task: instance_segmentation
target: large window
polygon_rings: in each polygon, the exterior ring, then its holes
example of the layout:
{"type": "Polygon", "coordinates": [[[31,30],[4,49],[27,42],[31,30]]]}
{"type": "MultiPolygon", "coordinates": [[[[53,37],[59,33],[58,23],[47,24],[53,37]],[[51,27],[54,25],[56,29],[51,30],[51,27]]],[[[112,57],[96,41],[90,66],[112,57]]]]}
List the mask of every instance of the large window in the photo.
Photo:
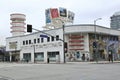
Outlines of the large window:
{"type": "Polygon", "coordinates": [[[42,52],[38,53],[35,53],[35,61],[44,61],[44,53],[42,52]]]}
{"type": "Polygon", "coordinates": [[[23,60],[28,61],[26,60],[31,61],[31,53],[24,53],[23,56],[23,60]]]}
{"type": "Polygon", "coordinates": [[[59,52],[48,52],[48,56],[50,61],[56,61],[56,55],[59,55],[59,52]]]}

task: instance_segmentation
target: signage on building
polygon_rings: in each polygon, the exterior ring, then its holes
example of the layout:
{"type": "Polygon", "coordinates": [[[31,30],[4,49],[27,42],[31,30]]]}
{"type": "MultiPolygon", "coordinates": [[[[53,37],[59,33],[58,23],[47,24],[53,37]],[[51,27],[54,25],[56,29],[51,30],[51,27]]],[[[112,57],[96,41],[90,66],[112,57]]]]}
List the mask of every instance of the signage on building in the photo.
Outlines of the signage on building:
{"type": "Polygon", "coordinates": [[[12,49],[16,49],[17,47],[17,42],[10,42],[9,44],[9,48],[12,49]]]}

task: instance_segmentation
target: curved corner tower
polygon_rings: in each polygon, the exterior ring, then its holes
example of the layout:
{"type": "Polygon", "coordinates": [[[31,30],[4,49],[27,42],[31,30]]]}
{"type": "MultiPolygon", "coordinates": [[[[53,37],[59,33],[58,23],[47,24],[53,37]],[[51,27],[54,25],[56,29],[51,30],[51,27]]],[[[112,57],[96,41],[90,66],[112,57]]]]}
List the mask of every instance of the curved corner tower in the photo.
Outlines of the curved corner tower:
{"type": "Polygon", "coordinates": [[[10,15],[10,19],[12,22],[11,21],[12,28],[11,26],[12,32],[11,30],[12,36],[17,36],[24,35],[25,31],[25,26],[24,28],[25,22],[24,21],[26,20],[26,16],[23,14],[18,13],[14,13],[10,15]]]}

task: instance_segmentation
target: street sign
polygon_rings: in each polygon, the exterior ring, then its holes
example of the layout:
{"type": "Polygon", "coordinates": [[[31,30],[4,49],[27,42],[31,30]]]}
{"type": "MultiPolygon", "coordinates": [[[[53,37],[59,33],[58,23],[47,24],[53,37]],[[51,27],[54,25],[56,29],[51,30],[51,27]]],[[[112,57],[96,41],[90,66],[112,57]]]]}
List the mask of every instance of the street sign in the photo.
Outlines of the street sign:
{"type": "Polygon", "coordinates": [[[42,35],[44,34],[40,35],[40,37],[44,38],[48,38],[48,36],[46,35],[42,35]]]}

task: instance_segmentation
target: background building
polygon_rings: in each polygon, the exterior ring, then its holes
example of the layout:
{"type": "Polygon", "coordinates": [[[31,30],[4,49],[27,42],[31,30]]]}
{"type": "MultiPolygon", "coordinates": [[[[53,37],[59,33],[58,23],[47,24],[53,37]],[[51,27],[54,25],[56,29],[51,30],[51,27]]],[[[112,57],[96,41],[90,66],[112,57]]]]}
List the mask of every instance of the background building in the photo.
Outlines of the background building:
{"type": "Polygon", "coordinates": [[[11,30],[12,36],[17,36],[24,35],[25,31],[25,26],[24,28],[25,22],[24,21],[26,20],[26,16],[23,14],[18,13],[14,13],[10,15],[10,18],[12,22],[11,23],[12,27],[11,28],[12,32],[11,30]]]}
{"type": "Polygon", "coordinates": [[[120,12],[117,12],[112,15],[114,16],[111,16],[110,28],[111,27],[113,29],[120,29],[120,12]]]}
{"type": "Polygon", "coordinates": [[[9,61],[9,54],[10,53],[6,52],[6,47],[4,46],[0,46],[0,61],[9,61]]]}

